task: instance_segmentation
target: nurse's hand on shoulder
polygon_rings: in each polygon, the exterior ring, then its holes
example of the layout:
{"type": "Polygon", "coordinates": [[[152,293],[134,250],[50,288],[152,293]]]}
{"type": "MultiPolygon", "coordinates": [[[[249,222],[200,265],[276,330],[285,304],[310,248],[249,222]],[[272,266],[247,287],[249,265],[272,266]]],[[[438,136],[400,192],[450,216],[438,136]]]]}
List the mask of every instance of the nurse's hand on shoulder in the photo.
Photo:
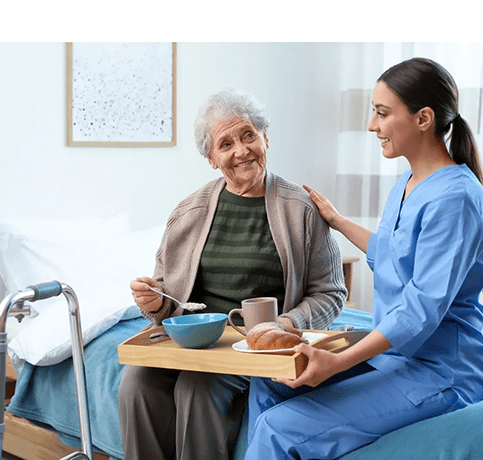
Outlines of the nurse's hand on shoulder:
{"type": "Polygon", "coordinates": [[[303,185],[304,189],[308,192],[311,200],[317,207],[320,215],[326,220],[330,227],[335,230],[339,230],[339,221],[341,218],[341,216],[336,209],[330,202],[330,201],[318,192],[314,190],[306,185],[303,185]]]}
{"type": "Polygon", "coordinates": [[[365,254],[367,252],[368,244],[372,233],[371,231],[340,215],[333,205],[322,195],[304,184],[304,187],[309,193],[310,198],[317,208],[320,214],[327,222],[331,228],[340,232],[365,254]]]}
{"type": "Polygon", "coordinates": [[[277,382],[282,383],[292,388],[296,388],[303,385],[315,387],[324,381],[337,373],[337,355],[328,351],[316,349],[306,344],[300,344],[293,348],[296,351],[305,354],[308,358],[308,363],[306,368],[300,376],[295,379],[281,378],[273,379],[277,382]]]}
{"type": "Polygon", "coordinates": [[[151,278],[147,277],[141,277],[134,280],[130,283],[131,290],[135,301],[138,306],[147,312],[155,312],[160,309],[162,304],[162,300],[158,294],[150,290],[149,286],[160,289],[159,283],[151,278]]]}

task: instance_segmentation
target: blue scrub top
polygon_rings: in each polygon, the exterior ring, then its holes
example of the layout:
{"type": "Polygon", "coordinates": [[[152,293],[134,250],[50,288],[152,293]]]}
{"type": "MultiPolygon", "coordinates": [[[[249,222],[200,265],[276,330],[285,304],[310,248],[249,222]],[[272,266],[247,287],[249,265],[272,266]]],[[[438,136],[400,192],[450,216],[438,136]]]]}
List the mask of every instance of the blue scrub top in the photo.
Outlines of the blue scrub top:
{"type": "Polygon", "coordinates": [[[404,201],[404,191],[412,171],[407,171],[398,181],[390,193],[378,231],[371,236],[367,251],[367,261],[374,273],[374,304],[373,325],[392,343],[392,349],[369,360],[370,364],[382,372],[415,404],[447,388],[452,388],[458,396],[457,406],[461,407],[483,398],[483,308],[479,301],[479,295],[483,288],[483,188],[466,165],[456,165],[439,169],[416,186],[404,201]]]}

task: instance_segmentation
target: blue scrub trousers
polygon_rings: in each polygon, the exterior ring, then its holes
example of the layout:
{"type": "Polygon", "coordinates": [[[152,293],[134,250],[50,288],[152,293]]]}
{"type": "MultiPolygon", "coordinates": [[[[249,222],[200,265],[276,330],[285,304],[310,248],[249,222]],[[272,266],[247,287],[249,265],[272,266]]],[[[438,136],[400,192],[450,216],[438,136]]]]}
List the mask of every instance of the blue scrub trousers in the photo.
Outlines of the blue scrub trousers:
{"type": "Polygon", "coordinates": [[[315,388],[305,386],[294,390],[269,379],[253,378],[250,385],[249,408],[249,426],[248,447],[244,460],[335,459],[349,452],[376,440],[381,436],[404,426],[451,411],[457,398],[453,390],[448,389],[415,405],[380,372],[364,363],[349,374],[341,375],[336,380],[330,379],[315,388]]]}

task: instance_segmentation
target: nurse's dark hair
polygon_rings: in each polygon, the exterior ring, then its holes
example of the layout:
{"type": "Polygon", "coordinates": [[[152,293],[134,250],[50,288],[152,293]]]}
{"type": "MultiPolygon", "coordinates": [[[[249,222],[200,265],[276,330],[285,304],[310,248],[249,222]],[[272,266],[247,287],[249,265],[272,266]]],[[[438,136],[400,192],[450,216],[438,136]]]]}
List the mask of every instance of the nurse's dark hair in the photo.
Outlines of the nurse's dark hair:
{"type": "Polygon", "coordinates": [[[435,135],[444,141],[449,140],[449,153],[457,164],[466,164],[472,171],[481,183],[483,183],[483,176],[477,147],[469,125],[459,114],[458,104],[459,96],[457,85],[448,71],[441,65],[427,58],[413,58],[395,65],[384,72],[378,80],[386,83],[389,87],[403,102],[413,114],[425,107],[429,107],[435,112],[435,135]]]}

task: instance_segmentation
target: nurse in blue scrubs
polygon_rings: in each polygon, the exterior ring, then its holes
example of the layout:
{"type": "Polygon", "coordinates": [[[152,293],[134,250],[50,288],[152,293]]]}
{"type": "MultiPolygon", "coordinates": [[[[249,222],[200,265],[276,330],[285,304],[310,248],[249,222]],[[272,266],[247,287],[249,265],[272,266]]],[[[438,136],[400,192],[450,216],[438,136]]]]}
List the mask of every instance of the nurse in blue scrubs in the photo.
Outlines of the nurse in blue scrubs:
{"type": "Polygon", "coordinates": [[[338,354],[299,345],[296,349],[309,357],[307,369],[296,379],[253,379],[250,390],[249,423],[249,444],[245,459],[334,459],[376,440],[384,434],[410,424],[464,407],[483,399],[483,308],[478,299],[483,287],[483,199],[482,174],[476,147],[471,131],[458,111],[458,90],[452,77],[442,66],[428,59],[414,58],[390,68],[379,79],[373,93],[374,114],[367,128],[380,138],[383,154],[387,158],[405,157],[411,167],[397,182],[391,192],[378,231],[374,233],[341,216],[325,197],[306,186],[310,197],[331,227],[340,232],[367,255],[367,261],[374,273],[373,331],[354,346],[338,354]]]}

